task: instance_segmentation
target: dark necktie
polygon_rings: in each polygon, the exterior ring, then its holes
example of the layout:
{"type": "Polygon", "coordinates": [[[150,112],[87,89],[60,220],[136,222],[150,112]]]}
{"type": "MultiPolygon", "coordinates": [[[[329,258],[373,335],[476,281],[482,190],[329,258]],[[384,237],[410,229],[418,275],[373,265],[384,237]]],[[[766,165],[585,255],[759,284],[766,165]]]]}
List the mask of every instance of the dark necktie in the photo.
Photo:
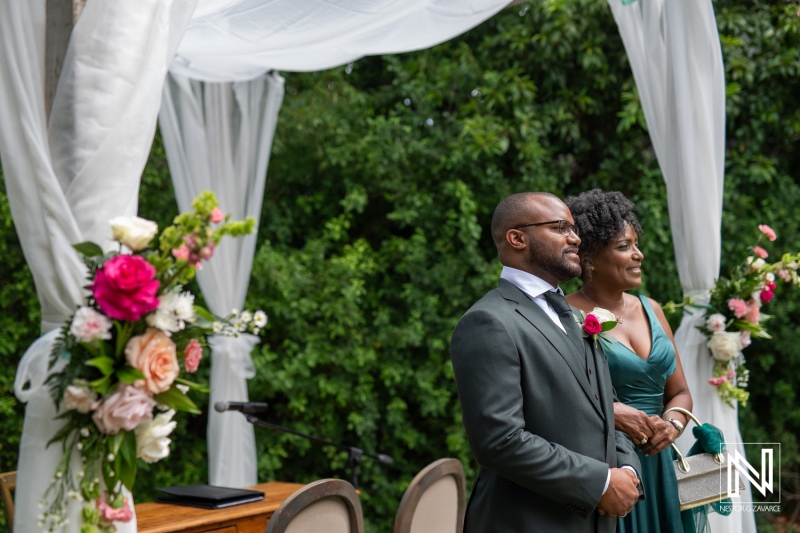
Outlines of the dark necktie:
{"type": "Polygon", "coordinates": [[[580,327],[576,321],[569,305],[563,295],[555,291],[546,291],[544,294],[546,301],[551,305],[558,315],[560,321],[564,328],[567,335],[578,347],[582,347],[582,335],[580,327]]]}

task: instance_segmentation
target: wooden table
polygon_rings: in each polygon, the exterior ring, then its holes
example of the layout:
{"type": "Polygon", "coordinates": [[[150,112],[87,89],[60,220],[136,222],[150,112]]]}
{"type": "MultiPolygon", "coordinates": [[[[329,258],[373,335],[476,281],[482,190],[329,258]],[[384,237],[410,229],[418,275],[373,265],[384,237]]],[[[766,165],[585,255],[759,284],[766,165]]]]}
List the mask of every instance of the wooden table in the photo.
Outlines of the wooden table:
{"type": "Polygon", "coordinates": [[[302,484],[279,482],[268,482],[250,488],[265,492],[264,500],[213,510],[153,502],[135,505],[138,533],[168,533],[172,532],[199,533],[205,532],[224,533],[264,533],[269,519],[282,502],[294,492],[303,486],[302,484]]]}

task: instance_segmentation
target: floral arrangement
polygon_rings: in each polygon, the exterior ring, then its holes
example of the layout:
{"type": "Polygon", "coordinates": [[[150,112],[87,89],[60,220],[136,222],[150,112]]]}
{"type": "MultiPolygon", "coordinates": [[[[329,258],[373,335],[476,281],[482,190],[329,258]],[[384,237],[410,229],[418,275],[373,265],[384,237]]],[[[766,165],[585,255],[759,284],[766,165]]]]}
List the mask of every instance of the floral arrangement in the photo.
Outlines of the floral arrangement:
{"type": "Polygon", "coordinates": [[[763,239],[774,242],[778,236],[769,225],[758,225],[761,234],[754,245],[748,248],[750,253],[741,264],[736,267],[729,277],[719,277],[709,294],[701,296],[710,299],[707,305],[698,304],[699,297],[686,297],[681,304],[669,303],[664,306],[665,311],[672,312],[679,307],[686,305],[707,309],[706,322],[697,328],[708,337],[707,345],[714,359],[713,374],[708,380],[709,384],[717,389],[720,398],[732,407],[738,402],[745,406],[750,394],[746,390],[749,379],[749,372],[745,367],[745,360],[742,350],[750,345],[754,338],[771,338],[763,323],[772,317],[762,312],[762,306],[772,301],[775,296],[779,281],[800,286],[800,278],[797,272],[799,266],[800,254],[785,254],[776,262],[768,263],[769,252],[759,245],[763,239]]]}
{"type": "Polygon", "coordinates": [[[618,318],[611,312],[603,308],[596,307],[588,313],[581,311],[582,321],[575,317],[581,328],[584,338],[592,337],[596,344],[599,338],[611,336],[607,332],[614,328],[618,322],[618,318]]]}
{"type": "Polygon", "coordinates": [[[41,504],[40,528],[47,531],[65,525],[68,499],[84,502],[79,530],[84,533],[113,531],[113,521],[126,522],[133,518],[132,506],[123,496],[122,487],[132,490],[137,472],[137,458],[151,464],[169,456],[175,411],[201,413],[187,391],[208,392],[203,386],[180,376],[198,371],[208,335],[236,335],[245,331],[257,333],[268,321],[263,311],[235,313],[218,319],[194,302],[194,296],[183,287],[202,267],[202,262],[211,259],[223,235],[240,236],[254,232],[255,220],[233,221],[223,214],[213,193],[203,192],[192,203],[193,211],[181,214],[159,236],[157,224],[146,219],[119,217],[110,221],[113,238],[121,245],[119,250],[104,254],[98,244],[82,243],[74,246],[87,263],[89,284],[86,300],[67,321],[54,345],[50,361],[49,391],[66,424],[48,444],[60,443],[64,454],[41,504]],[[80,470],[75,473],[73,456],[79,456],[80,470]]]}

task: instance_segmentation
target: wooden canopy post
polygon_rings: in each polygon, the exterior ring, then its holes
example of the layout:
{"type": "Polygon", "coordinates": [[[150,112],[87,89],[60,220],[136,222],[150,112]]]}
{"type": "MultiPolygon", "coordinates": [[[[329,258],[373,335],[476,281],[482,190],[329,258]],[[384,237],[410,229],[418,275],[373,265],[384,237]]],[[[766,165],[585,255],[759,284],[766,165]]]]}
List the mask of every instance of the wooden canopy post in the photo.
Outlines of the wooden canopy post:
{"type": "Polygon", "coordinates": [[[87,0],[46,0],[45,65],[45,106],[46,116],[49,118],[68,43],[73,29],[87,0]]]}

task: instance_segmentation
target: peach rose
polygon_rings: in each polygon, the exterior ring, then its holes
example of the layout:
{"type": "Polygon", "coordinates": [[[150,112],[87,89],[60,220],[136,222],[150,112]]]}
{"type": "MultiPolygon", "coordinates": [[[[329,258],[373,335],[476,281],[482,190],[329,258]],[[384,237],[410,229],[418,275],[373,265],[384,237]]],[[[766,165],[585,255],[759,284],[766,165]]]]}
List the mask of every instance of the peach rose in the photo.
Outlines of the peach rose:
{"type": "Polygon", "coordinates": [[[168,390],[179,373],[179,366],[174,342],[162,332],[153,328],[148,328],[143,334],[130,339],[125,348],[126,360],[130,366],[142,372],[145,377],[144,386],[150,393],[157,394],[168,390]]]}

